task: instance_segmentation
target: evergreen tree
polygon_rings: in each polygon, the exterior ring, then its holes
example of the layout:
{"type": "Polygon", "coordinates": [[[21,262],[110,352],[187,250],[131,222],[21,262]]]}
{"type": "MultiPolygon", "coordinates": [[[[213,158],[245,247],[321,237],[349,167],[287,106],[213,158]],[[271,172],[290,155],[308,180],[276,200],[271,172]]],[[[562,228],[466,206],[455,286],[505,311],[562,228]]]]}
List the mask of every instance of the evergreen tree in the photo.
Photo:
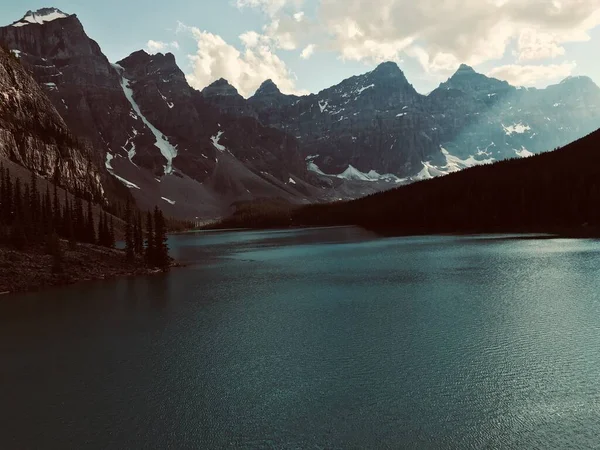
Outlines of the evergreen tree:
{"type": "Polygon", "coordinates": [[[76,242],[75,231],[73,221],[73,210],[72,203],[69,199],[68,193],[66,193],[65,200],[65,204],[63,218],[63,224],[62,228],[64,233],[64,237],[69,241],[69,248],[72,250],[76,248],[76,242]]]}
{"type": "Polygon", "coordinates": [[[115,239],[116,241],[115,235],[115,231],[113,217],[111,214],[110,219],[110,231],[109,238],[110,236],[109,245],[110,248],[114,248],[115,246],[115,239]]]}
{"type": "Polygon", "coordinates": [[[144,253],[143,237],[143,233],[142,220],[141,213],[137,212],[135,218],[134,244],[135,253],[140,255],[144,253]]]}
{"type": "Polygon", "coordinates": [[[21,192],[21,184],[20,179],[17,178],[15,184],[13,202],[15,212],[14,213],[14,219],[12,224],[11,237],[11,241],[14,247],[19,250],[24,249],[27,244],[27,236],[25,232],[24,209],[23,205],[24,201],[21,192]]]}
{"type": "Polygon", "coordinates": [[[154,214],[154,219],[155,237],[154,241],[155,247],[155,258],[154,265],[165,271],[169,269],[171,260],[169,256],[169,250],[167,242],[167,233],[165,220],[162,211],[157,207],[155,207],[154,214]]]}
{"type": "Polygon", "coordinates": [[[53,198],[53,229],[58,232],[61,228],[62,221],[61,218],[61,212],[59,200],[58,195],[58,190],[56,182],[54,185],[53,198]]]}
{"type": "Polygon", "coordinates": [[[4,167],[2,162],[0,162],[0,225],[6,224],[7,220],[6,205],[6,195],[5,176],[4,167]]]}
{"type": "Polygon", "coordinates": [[[54,219],[53,214],[52,203],[49,186],[47,186],[42,209],[43,213],[42,215],[43,217],[42,228],[43,226],[44,235],[48,236],[55,232],[54,225],[54,219]]]}
{"type": "Polygon", "coordinates": [[[154,245],[155,242],[153,230],[153,219],[152,214],[148,211],[146,221],[146,236],[145,257],[145,261],[148,266],[153,266],[155,259],[155,252],[154,245]]]}
{"type": "Polygon", "coordinates": [[[88,200],[87,205],[87,209],[86,232],[86,242],[93,244],[96,242],[95,228],[93,214],[93,209],[90,201],[88,200]]]}
{"type": "Polygon", "coordinates": [[[13,221],[14,216],[13,187],[11,177],[9,172],[6,168],[4,178],[3,210],[2,215],[4,218],[4,223],[7,225],[11,225],[13,221]]]}
{"type": "Polygon", "coordinates": [[[73,224],[74,232],[74,239],[77,241],[84,242],[86,239],[86,223],[83,211],[83,204],[81,198],[76,196],[74,201],[74,205],[72,215],[73,224]]]}
{"type": "Polygon", "coordinates": [[[133,262],[135,258],[134,250],[133,233],[132,215],[131,208],[129,200],[128,199],[126,210],[126,219],[125,242],[125,246],[126,258],[128,262],[133,262]]]}
{"type": "Polygon", "coordinates": [[[97,241],[98,245],[102,246],[106,246],[106,237],[104,225],[104,215],[100,213],[98,222],[97,241]]]}
{"type": "Polygon", "coordinates": [[[31,171],[30,183],[29,188],[29,203],[30,215],[32,223],[32,231],[36,233],[36,235],[39,230],[39,226],[41,222],[40,217],[41,213],[40,202],[40,198],[37,181],[37,177],[34,171],[31,171]]]}

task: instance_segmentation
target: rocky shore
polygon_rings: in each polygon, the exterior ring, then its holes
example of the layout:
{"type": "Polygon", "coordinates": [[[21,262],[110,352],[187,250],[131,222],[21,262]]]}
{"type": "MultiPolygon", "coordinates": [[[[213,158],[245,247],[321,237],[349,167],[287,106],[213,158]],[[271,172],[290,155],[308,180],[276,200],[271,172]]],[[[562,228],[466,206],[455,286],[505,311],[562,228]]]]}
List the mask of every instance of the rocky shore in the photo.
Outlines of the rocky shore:
{"type": "Polygon", "coordinates": [[[45,254],[41,249],[22,252],[7,248],[0,247],[0,295],[19,292],[36,291],[48,287],[72,284],[83,281],[100,280],[128,276],[153,274],[161,271],[146,267],[141,259],[133,263],[128,263],[122,250],[113,249],[87,244],[77,243],[74,248],[69,248],[68,242],[61,242],[63,256],[60,270],[56,271],[54,257],[45,254]]]}

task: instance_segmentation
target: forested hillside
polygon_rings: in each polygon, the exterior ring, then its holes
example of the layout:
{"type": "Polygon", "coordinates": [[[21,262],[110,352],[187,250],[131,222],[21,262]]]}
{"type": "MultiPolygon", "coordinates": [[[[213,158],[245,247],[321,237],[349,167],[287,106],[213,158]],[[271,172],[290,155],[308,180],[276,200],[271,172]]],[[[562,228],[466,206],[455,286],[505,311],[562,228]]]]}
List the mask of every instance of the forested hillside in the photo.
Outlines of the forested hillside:
{"type": "Polygon", "coordinates": [[[226,226],[288,226],[357,225],[387,233],[406,234],[502,232],[595,232],[600,226],[600,130],[586,137],[555,151],[524,159],[514,159],[472,168],[443,177],[420,182],[363,198],[355,201],[323,205],[313,205],[296,209],[283,208],[276,216],[271,210],[266,220],[261,207],[246,207],[226,222],[226,226]]]}

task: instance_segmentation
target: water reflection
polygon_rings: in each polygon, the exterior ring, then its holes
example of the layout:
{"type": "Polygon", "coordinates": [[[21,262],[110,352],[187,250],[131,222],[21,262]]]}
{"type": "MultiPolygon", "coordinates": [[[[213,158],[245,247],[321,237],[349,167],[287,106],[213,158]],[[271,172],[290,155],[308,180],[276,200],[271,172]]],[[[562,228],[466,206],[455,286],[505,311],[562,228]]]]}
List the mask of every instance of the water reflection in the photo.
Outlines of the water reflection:
{"type": "Polygon", "coordinates": [[[600,243],[586,240],[518,240],[513,237],[425,237],[380,239],[359,230],[350,228],[275,232],[203,233],[173,237],[169,245],[190,264],[167,274],[80,285],[39,294],[16,296],[0,303],[0,391],[5,407],[0,412],[0,441],[12,448],[35,448],[51,442],[58,447],[81,447],[92,441],[97,447],[250,448],[589,448],[597,445],[597,429],[600,422],[600,351],[600,243]]]}

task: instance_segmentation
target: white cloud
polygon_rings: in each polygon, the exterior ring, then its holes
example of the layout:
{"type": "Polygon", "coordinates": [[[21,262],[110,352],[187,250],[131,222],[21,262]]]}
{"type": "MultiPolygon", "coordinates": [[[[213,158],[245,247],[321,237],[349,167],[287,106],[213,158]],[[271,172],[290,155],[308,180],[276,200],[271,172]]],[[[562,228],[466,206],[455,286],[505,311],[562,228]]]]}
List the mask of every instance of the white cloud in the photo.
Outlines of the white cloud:
{"type": "Polygon", "coordinates": [[[600,23],[600,0],[556,0],[552,1],[532,0],[455,0],[380,0],[374,9],[371,0],[321,0],[320,19],[333,34],[333,45],[344,58],[379,61],[383,58],[396,59],[405,51],[415,54],[426,70],[446,70],[451,60],[475,65],[504,56],[509,44],[517,38],[521,61],[559,56],[564,53],[562,43],[588,39],[589,30],[600,23]]]}
{"type": "Polygon", "coordinates": [[[518,57],[519,61],[541,60],[561,56],[565,54],[565,50],[563,46],[559,44],[559,40],[556,34],[541,32],[531,28],[526,28],[521,31],[518,40],[518,57]]]}
{"type": "Polygon", "coordinates": [[[285,8],[289,5],[293,7],[298,8],[303,4],[303,0],[237,0],[236,3],[238,8],[243,8],[247,7],[258,8],[260,9],[269,15],[273,16],[285,8]]]}
{"type": "Polygon", "coordinates": [[[571,75],[576,66],[576,62],[567,62],[562,64],[540,65],[520,65],[516,64],[497,67],[488,72],[488,76],[506,80],[512,85],[521,86],[530,86],[550,83],[559,81],[571,75]]]}
{"type": "Polygon", "coordinates": [[[428,73],[446,73],[454,70],[462,62],[475,66],[485,62],[501,59],[513,43],[516,48],[515,57],[518,62],[555,58],[565,54],[564,43],[589,40],[589,30],[600,24],[600,0],[378,0],[375,6],[372,0],[320,0],[316,17],[308,17],[297,9],[303,0],[237,0],[238,7],[257,7],[271,15],[271,22],[263,32],[273,39],[279,48],[288,49],[298,48],[314,42],[321,48],[337,52],[342,59],[369,62],[388,60],[400,61],[405,54],[417,59],[428,73]]]}
{"type": "Polygon", "coordinates": [[[167,43],[160,41],[149,40],[146,45],[146,49],[149,54],[156,54],[156,53],[168,51],[170,48],[178,50],[179,48],[179,44],[176,40],[170,43],[167,43]]]}
{"type": "Polygon", "coordinates": [[[316,46],[313,44],[308,44],[301,53],[301,58],[304,59],[308,59],[313,55],[316,46]]]}
{"type": "Polygon", "coordinates": [[[187,33],[197,41],[197,50],[195,54],[188,56],[192,65],[192,72],[186,75],[189,84],[200,90],[219,78],[225,78],[245,97],[252,95],[262,82],[268,79],[272,79],[284,93],[303,94],[307,92],[297,90],[294,76],[283,61],[273,51],[271,38],[254,32],[248,32],[241,35],[240,39],[243,47],[241,51],[225,41],[219,36],[197,28],[179,24],[178,31],[187,33]]]}

